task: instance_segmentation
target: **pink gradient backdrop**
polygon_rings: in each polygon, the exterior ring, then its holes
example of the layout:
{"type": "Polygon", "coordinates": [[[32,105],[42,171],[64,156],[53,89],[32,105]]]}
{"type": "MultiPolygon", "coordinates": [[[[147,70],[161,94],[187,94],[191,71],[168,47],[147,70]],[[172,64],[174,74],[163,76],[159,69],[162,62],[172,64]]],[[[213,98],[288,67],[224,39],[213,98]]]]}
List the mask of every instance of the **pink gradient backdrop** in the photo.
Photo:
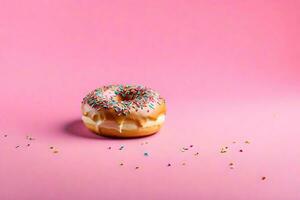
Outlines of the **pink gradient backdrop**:
{"type": "Polygon", "coordinates": [[[299,145],[300,93],[300,2],[295,0],[251,1],[219,1],[175,0],[148,1],[128,0],[104,1],[30,0],[24,1],[0,0],[0,104],[0,200],[49,200],[150,199],[275,200],[300,200],[300,150],[299,145]],[[96,87],[112,83],[134,83],[147,85],[159,91],[168,101],[168,114],[166,124],[160,133],[151,137],[132,140],[115,140],[98,137],[86,131],[80,122],[80,103],[85,94],[96,87]],[[36,138],[28,148],[25,137],[29,134],[36,138]],[[227,145],[231,148],[227,154],[219,154],[220,148],[227,145]],[[180,152],[180,148],[191,144],[195,146],[187,152],[180,152]],[[56,155],[48,148],[52,145],[60,150],[56,155]],[[227,165],[234,161],[235,169],[231,171],[227,165]],[[125,145],[123,152],[116,149],[121,145],[125,145]],[[149,157],[142,156],[145,151],[149,152],[149,157]],[[262,176],[268,177],[265,181],[260,180],[262,176]],[[251,144],[242,144],[247,139],[251,144]],[[140,170],[134,170],[135,166],[140,166],[140,170]],[[172,167],[166,167],[167,163],[171,163],[172,167]],[[118,166],[120,162],[124,163],[123,167],[118,166]],[[192,155],[198,151],[200,156],[192,155]],[[141,145],[146,140],[149,144],[141,145]],[[237,152],[242,147],[243,153],[237,152]]]}

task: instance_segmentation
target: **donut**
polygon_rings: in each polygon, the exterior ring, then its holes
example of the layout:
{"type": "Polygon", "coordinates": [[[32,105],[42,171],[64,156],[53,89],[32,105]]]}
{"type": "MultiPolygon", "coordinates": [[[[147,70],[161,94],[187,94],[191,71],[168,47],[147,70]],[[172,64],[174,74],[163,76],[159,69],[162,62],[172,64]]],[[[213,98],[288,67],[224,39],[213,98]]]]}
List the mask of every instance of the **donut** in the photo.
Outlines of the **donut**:
{"type": "Polygon", "coordinates": [[[159,131],[163,124],[164,124],[166,112],[166,102],[157,92],[147,87],[138,85],[108,85],[95,89],[84,97],[81,105],[82,117],[83,122],[88,129],[97,134],[102,136],[126,138],[135,137],[139,137],[151,135],[159,131]]]}

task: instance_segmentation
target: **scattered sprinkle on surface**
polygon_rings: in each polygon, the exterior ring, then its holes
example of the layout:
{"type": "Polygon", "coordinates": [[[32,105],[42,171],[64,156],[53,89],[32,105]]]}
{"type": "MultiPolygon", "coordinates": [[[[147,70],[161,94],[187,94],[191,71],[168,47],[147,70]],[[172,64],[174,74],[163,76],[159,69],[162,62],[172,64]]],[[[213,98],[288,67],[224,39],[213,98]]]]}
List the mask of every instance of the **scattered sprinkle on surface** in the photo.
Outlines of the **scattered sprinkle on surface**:
{"type": "Polygon", "coordinates": [[[149,153],[148,152],[144,152],[144,156],[149,156],[149,153]]]}
{"type": "MultiPolygon", "coordinates": [[[[221,149],[220,153],[224,153],[228,152],[231,146],[223,146],[221,149]]],[[[180,150],[183,152],[187,151],[194,147],[195,146],[191,144],[186,147],[181,148],[180,150]]],[[[58,149],[56,147],[52,146],[49,147],[52,151],[53,149],[52,153],[57,154],[59,153],[58,149]]],[[[228,165],[231,170],[235,169],[235,164],[232,162],[231,161],[228,165]]],[[[26,136],[26,139],[29,140],[36,140],[30,136],[26,136]]],[[[27,147],[31,146],[32,143],[30,141],[26,141],[28,142],[27,144],[25,143],[27,147]]],[[[125,145],[120,145],[119,150],[123,150],[125,147],[125,145]]],[[[145,151],[143,154],[145,157],[149,156],[149,153],[145,151]]],[[[250,141],[246,140],[244,140],[244,144],[250,144],[250,141]]],[[[198,156],[200,152],[196,152],[192,155],[197,156],[198,156]]],[[[119,166],[124,166],[124,163],[120,161],[119,166]]],[[[266,177],[262,175],[261,180],[266,180],[266,177]]],[[[172,166],[171,163],[167,163],[167,167],[171,167],[172,166]]],[[[184,166],[186,165],[186,162],[181,162],[181,165],[184,166]]],[[[17,148],[24,146],[22,145],[18,145],[14,147],[17,148]]],[[[243,149],[238,149],[238,152],[244,152],[243,149]]],[[[140,169],[140,166],[137,166],[133,168],[137,169],[136,170],[140,169]]],[[[142,142],[141,145],[148,144],[148,142],[142,142]]],[[[108,149],[112,149],[111,145],[110,147],[109,145],[108,149]]],[[[235,141],[231,142],[234,144],[237,142],[235,141]]],[[[9,135],[5,134],[4,137],[6,137],[9,135]]]]}
{"type": "Polygon", "coordinates": [[[26,136],[26,139],[29,140],[36,140],[34,138],[30,136],[26,136]]]}
{"type": "Polygon", "coordinates": [[[226,153],[228,148],[227,145],[226,147],[222,147],[220,153],[226,153]]]}

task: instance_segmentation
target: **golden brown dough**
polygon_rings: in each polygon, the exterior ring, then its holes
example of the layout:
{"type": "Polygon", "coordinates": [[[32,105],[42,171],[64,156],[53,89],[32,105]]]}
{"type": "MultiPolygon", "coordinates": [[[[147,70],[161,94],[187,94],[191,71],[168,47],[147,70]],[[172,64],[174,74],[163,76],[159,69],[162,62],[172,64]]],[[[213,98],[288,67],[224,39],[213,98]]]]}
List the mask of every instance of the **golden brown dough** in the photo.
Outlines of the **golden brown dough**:
{"type": "Polygon", "coordinates": [[[165,121],[166,107],[165,101],[158,93],[151,89],[143,86],[121,85],[109,85],[97,89],[91,92],[83,99],[81,109],[83,114],[82,119],[86,127],[92,131],[100,135],[114,137],[139,137],[153,134],[159,131],[165,121]]]}

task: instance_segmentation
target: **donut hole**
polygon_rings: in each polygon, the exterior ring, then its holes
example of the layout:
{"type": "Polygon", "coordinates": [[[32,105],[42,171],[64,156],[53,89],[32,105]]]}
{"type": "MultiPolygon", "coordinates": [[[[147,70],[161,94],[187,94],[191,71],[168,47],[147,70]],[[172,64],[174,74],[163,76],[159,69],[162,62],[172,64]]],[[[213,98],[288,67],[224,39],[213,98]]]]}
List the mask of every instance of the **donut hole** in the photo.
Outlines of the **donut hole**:
{"type": "Polygon", "coordinates": [[[135,99],[136,97],[136,95],[130,94],[118,94],[116,97],[116,98],[118,102],[125,101],[131,101],[135,99]]]}

